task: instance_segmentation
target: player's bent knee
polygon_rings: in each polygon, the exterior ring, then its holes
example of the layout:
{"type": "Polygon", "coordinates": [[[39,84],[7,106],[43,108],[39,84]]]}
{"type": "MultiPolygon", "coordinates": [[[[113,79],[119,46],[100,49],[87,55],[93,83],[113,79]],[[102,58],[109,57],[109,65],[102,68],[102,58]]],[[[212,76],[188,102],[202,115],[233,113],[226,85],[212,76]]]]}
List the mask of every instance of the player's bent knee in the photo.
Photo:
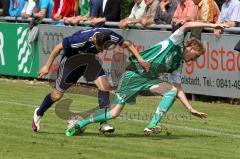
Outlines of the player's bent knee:
{"type": "Polygon", "coordinates": [[[173,85],[171,91],[177,92],[177,88],[174,86],[173,85]]]}
{"type": "Polygon", "coordinates": [[[110,112],[111,117],[112,119],[118,117],[123,109],[124,108],[124,104],[119,104],[121,105],[118,104],[117,106],[113,106],[110,112]]]}
{"type": "Polygon", "coordinates": [[[99,88],[101,91],[109,91],[109,88],[107,86],[103,85],[99,88]]]}
{"type": "Polygon", "coordinates": [[[108,91],[112,90],[112,87],[111,86],[107,84],[104,84],[102,85],[98,88],[102,91],[108,91]]]}
{"type": "Polygon", "coordinates": [[[165,83],[164,86],[166,90],[165,89],[166,92],[170,91],[174,91],[177,92],[177,88],[175,86],[168,83],[165,83]]]}
{"type": "Polygon", "coordinates": [[[118,111],[111,111],[111,118],[113,119],[119,116],[120,114],[120,112],[118,111]]]}
{"type": "Polygon", "coordinates": [[[170,84],[166,82],[162,82],[164,83],[161,83],[154,85],[153,86],[149,88],[152,93],[157,95],[161,94],[162,95],[169,91],[177,91],[177,88],[170,84]]]}
{"type": "Polygon", "coordinates": [[[57,92],[52,92],[51,95],[51,97],[53,101],[57,101],[61,99],[63,97],[63,93],[57,92]]]}

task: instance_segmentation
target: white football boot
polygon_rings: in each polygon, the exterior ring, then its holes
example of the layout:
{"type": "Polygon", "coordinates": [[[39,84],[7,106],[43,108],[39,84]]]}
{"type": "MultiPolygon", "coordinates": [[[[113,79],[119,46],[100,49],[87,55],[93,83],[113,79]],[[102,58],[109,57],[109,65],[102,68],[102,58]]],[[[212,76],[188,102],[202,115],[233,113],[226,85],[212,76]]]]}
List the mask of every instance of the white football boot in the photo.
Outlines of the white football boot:
{"type": "Polygon", "coordinates": [[[40,129],[40,122],[42,117],[37,115],[37,110],[40,108],[36,108],[34,112],[34,114],[32,124],[32,129],[34,132],[38,132],[40,129]]]}

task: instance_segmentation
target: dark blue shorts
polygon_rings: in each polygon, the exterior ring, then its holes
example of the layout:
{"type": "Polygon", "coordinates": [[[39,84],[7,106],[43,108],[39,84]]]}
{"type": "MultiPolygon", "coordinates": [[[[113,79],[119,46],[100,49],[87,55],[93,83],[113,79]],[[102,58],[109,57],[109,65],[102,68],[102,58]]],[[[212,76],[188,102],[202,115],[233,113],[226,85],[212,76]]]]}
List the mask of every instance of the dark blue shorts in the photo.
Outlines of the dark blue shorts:
{"type": "Polygon", "coordinates": [[[64,92],[71,86],[74,84],[76,84],[79,79],[79,78],[83,76],[87,82],[91,82],[95,80],[99,77],[102,76],[106,76],[106,73],[99,62],[95,55],[91,54],[86,54],[82,55],[77,55],[67,58],[69,57],[63,57],[60,63],[56,80],[55,84],[55,88],[59,91],[63,93],[64,92]]]}

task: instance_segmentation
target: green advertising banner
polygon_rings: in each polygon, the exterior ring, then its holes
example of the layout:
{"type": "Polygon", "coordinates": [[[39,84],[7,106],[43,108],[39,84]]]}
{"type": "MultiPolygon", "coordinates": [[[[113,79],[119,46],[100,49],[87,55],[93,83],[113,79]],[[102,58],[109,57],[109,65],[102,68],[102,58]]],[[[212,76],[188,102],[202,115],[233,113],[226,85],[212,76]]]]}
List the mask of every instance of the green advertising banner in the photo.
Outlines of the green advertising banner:
{"type": "Polygon", "coordinates": [[[3,75],[9,75],[27,77],[37,77],[37,72],[39,67],[38,60],[38,50],[37,43],[28,43],[28,39],[29,29],[27,24],[18,24],[4,23],[0,23],[0,74],[3,75]]]}

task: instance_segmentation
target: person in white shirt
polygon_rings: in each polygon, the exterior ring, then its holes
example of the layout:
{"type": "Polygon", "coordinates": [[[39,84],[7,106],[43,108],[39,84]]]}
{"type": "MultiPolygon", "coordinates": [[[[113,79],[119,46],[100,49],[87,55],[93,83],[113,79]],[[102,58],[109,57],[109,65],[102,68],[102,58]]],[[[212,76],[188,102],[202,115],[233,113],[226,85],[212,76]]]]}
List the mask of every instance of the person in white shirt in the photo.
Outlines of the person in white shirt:
{"type": "MultiPolygon", "coordinates": [[[[230,27],[237,27],[240,23],[240,1],[238,0],[225,0],[221,8],[221,10],[217,23],[227,24],[230,27]]],[[[214,29],[214,33],[216,37],[220,37],[221,32],[222,31],[218,29],[214,29]]]]}
{"type": "Polygon", "coordinates": [[[119,22],[119,27],[123,29],[129,24],[131,23],[131,21],[135,19],[139,19],[143,14],[146,7],[146,5],[144,1],[145,0],[133,0],[135,1],[135,5],[133,7],[131,11],[131,13],[127,18],[123,19],[119,22]]]}
{"type": "Polygon", "coordinates": [[[36,4],[35,1],[31,0],[26,0],[25,3],[24,7],[22,11],[21,16],[22,18],[26,19],[32,16],[33,15],[33,11],[36,4]]]}

